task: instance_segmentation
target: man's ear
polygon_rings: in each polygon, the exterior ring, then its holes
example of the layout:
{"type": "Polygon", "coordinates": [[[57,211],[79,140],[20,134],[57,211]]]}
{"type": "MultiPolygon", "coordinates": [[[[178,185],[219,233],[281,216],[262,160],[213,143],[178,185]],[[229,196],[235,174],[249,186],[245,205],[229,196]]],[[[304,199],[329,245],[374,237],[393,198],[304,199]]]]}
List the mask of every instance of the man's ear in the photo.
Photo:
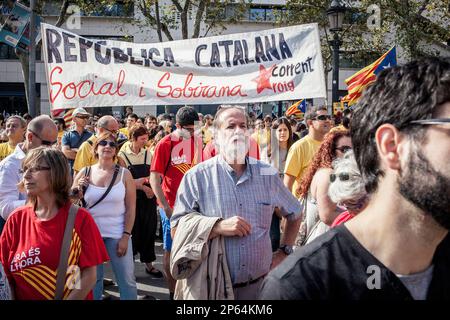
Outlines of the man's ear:
{"type": "Polygon", "coordinates": [[[32,142],[33,138],[34,138],[32,133],[28,131],[26,131],[25,134],[25,139],[30,143],[32,142]]]}
{"type": "Polygon", "coordinates": [[[394,126],[390,124],[382,124],[377,130],[375,136],[377,147],[378,153],[380,160],[386,168],[393,170],[401,170],[401,156],[405,149],[405,144],[406,140],[404,135],[394,126]]]}
{"type": "Polygon", "coordinates": [[[175,124],[175,125],[177,129],[181,129],[181,125],[178,123],[175,124]]]}

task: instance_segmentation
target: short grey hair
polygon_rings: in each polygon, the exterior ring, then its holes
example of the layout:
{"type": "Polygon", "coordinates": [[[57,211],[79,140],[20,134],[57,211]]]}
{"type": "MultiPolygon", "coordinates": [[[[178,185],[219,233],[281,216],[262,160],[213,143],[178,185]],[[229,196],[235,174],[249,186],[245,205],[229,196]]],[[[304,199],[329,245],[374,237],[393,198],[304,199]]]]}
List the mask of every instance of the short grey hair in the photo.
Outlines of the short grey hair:
{"type": "Polygon", "coordinates": [[[350,180],[341,181],[338,177],[334,182],[330,183],[328,194],[331,200],[335,203],[341,203],[345,201],[358,201],[367,196],[363,179],[357,165],[353,151],[347,151],[342,159],[338,159],[333,162],[334,174],[338,175],[345,173],[349,175],[350,180]]]}
{"type": "Polygon", "coordinates": [[[27,126],[27,122],[22,116],[16,115],[12,115],[14,116],[11,116],[7,119],[5,123],[6,123],[11,120],[13,119],[17,119],[19,121],[22,128],[26,128],[27,126]]]}
{"type": "Polygon", "coordinates": [[[245,115],[246,119],[247,125],[249,124],[249,118],[247,113],[245,107],[238,105],[221,105],[215,115],[214,119],[213,126],[216,132],[219,130],[223,122],[223,118],[222,113],[226,111],[231,109],[235,109],[240,111],[245,115]]]}

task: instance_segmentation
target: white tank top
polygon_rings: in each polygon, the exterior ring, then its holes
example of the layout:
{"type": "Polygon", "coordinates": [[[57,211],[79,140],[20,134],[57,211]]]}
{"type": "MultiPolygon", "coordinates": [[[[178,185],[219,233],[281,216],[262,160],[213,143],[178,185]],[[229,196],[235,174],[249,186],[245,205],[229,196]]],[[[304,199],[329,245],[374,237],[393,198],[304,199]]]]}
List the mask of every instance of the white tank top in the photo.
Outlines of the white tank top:
{"type": "MultiPolygon", "coordinates": [[[[126,194],[125,186],[123,182],[124,169],[121,168],[122,173],[120,177],[120,181],[113,186],[107,196],[99,203],[91,209],[88,209],[95,221],[103,238],[121,239],[124,230],[125,216],[126,211],[125,202],[125,192],[126,194]]],[[[90,184],[84,196],[88,208],[102,197],[108,187],[100,187],[90,184]]]]}

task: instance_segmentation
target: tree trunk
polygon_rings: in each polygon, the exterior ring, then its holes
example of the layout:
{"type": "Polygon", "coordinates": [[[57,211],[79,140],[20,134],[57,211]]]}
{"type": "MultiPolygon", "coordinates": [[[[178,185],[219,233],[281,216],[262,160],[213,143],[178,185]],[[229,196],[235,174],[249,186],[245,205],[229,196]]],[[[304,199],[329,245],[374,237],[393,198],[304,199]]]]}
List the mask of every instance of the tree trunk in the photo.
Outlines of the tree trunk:
{"type": "Polygon", "coordinates": [[[201,23],[203,15],[205,10],[206,4],[206,0],[200,0],[198,8],[196,14],[196,16],[194,24],[194,30],[192,38],[198,38],[199,36],[201,23]]]}
{"type": "Polygon", "coordinates": [[[155,2],[155,13],[157,24],[157,32],[159,41],[162,42],[161,25],[160,17],[159,6],[159,1],[157,0],[155,2]]]}

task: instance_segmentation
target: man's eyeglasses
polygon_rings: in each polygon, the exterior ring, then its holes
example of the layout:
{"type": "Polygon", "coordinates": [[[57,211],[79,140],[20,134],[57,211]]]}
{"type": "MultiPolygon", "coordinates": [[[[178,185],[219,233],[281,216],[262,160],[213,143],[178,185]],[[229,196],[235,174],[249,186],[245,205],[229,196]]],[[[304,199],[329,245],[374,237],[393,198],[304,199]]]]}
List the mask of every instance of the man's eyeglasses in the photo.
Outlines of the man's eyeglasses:
{"type": "Polygon", "coordinates": [[[50,141],[44,140],[37,134],[33,131],[29,129],[27,130],[29,131],[35,136],[39,139],[41,140],[41,144],[45,146],[52,146],[56,144],[58,142],[56,141],[52,141],[54,142],[50,141]]]}
{"type": "Polygon", "coordinates": [[[182,127],[182,129],[186,130],[187,131],[192,135],[195,133],[195,128],[182,127]]]}
{"type": "Polygon", "coordinates": [[[114,135],[117,136],[119,132],[119,130],[111,130],[105,127],[99,127],[102,128],[114,135]]]}
{"type": "Polygon", "coordinates": [[[342,153],[346,153],[347,151],[352,150],[352,147],[348,146],[340,146],[342,147],[337,147],[334,149],[341,151],[342,153]]]}
{"type": "Polygon", "coordinates": [[[112,148],[116,148],[117,146],[116,142],[112,141],[102,140],[98,142],[98,146],[99,145],[103,147],[106,147],[104,146],[108,145],[112,148]]]}
{"type": "Polygon", "coordinates": [[[29,167],[24,167],[21,169],[19,169],[19,173],[22,174],[24,174],[29,171],[31,174],[35,173],[39,171],[51,170],[51,168],[50,167],[38,166],[33,166],[35,167],[27,168],[29,167]]]}
{"type": "Polygon", "coordinates": [[[330,174],[330,182],[333,183],[338,177],[340,181],[346,181],[350,180],[351,177],[357,177],[358,175],[346,173],[341,173],[337,175],[335,174],[330,174]]]}
{"type": "Polygon", "coordinates": [[[331,115],[320,115],[316,116],[316,117],[311,120],[314,120],[325,121],[330,120],[332,119],[331,115]]]}
{"type": "Polygon", "coordinates": [[[80,115],[79,117],[77,114],[76,118],[82,119],[86,120],[90,118],[90,116],[84,116],[80,115]]]}
{"type": "Polygon", "coordinates": [[[413,124],[430,125],[439,125],[443,124],[450,123],[450,118],[437,118],[435,119],[430,119],[416,120],[409,122],[413,124]]]}

